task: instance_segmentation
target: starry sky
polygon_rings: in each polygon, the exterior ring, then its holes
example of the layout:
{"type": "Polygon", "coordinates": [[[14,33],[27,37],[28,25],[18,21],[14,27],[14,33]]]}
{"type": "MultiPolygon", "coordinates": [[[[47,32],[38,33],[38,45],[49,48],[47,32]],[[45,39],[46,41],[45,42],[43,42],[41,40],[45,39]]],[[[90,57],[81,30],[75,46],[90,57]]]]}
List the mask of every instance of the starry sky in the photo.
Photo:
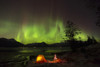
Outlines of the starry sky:
{"type": "Polygon", "coordinates": [[[5,38],[13,38],[20,42],[24,43],[41,42],[47,42],[49,43],[53,41],[54,43],[64,41],[61,39],[65,37],[64,32],[64,26],[65,26],[67,21],[69,20],[73,22],[77,25],[77,27],[81,29],[84,33],[90,36],[94,36],[99,42],[100,40],[100,27],[96,26],[95,21],[96,23],[97,18],[96,11],[94,10],[92,10],[87,7],[86,6],[86,2],[83,0],[0,0],[0,38],[4,37],[5,38]]]}

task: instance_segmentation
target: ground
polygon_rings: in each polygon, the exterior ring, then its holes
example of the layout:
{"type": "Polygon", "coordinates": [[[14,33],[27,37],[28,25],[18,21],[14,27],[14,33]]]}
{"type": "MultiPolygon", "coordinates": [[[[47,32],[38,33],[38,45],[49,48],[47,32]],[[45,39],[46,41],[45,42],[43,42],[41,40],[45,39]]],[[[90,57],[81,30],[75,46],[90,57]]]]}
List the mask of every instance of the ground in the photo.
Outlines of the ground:
{"type": "Polygon", "coordinates": [[[3,49],[5,48],[0,49],[1,53],[0,51],[1,56],[0,54],[0,67],[100,67],[100,44],[92,44],[94,45],[90,45],[85,48],[85,51],[83,51],[79,48],[77,51],[73,52],[68,48],[42,48],[44,49],[40,48],[42,49],[38,48],[22,48],[22,47],[18,49],[18,48],[7,48],[3,49]],[[57,56],[57,57],[63,60],[64,60],[68,61],[64,63],[53,63],[55,64],[48,63],[38,64],[32,62],[36,60],[36,56],[39,54],[43,54],[44,55],[46,59],[51,60],[53,60],[53,57],[56,52],[57,56]],[[6,50],[9,49],[9,52],[2,52],[3,51],[2,49],[6,50]],[[11,51],[14,50],[15,50],[16,49],[16,51],[11,51]]]}

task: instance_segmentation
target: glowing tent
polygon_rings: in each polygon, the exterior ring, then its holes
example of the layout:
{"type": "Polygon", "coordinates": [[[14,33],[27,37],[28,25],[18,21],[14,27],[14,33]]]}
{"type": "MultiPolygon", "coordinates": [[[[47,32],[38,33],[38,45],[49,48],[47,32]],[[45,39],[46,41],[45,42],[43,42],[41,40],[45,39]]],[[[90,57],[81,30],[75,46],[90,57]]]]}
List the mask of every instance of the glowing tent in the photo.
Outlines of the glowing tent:
{"type": "Polygon", "coordinates": [[[43,55],[38,55],[36,59],[36,63],[46,63],[47,61],[43,55]]]}

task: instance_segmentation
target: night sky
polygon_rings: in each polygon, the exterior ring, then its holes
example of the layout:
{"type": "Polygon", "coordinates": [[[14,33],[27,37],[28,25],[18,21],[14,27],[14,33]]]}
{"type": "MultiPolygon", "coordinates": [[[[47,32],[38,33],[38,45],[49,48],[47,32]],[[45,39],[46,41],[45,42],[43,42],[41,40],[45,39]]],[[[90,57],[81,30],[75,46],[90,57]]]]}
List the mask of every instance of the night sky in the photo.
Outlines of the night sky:
{"type": "Polygon", "coordinates": [[[83,40],[85,36],[86,38],[86,34],[90,36],[94,36],[96,39],[100,41],[100,27],[96,26],[95,22],[96,22],[97,19],[96,12],[97,11],[89,9],[86,5],[86,2],[83,0],[0,0],[0,38],[4,37],[5,38],[13,38],[20,42],[27,44],[28,43],[36,43],[40,42],[53,43],[57,43],[62,42],[65,37],[64,28],[67,21],[69,20],[73,22],[77,25],[77,27],[81,29],[84,34],[85,35],[80,35],[83,36],[83,40]]]}

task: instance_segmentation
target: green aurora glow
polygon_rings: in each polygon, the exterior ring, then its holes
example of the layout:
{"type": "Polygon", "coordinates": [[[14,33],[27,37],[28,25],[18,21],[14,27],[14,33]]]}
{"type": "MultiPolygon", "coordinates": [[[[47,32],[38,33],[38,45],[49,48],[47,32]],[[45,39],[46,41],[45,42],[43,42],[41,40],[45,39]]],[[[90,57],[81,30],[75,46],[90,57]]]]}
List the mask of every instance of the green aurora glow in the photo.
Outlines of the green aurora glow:
{"type": "Polygon", "coordinates": [[[1,3],[0,10],[0,38],[5,38],[10,39],[12,38],[19,42],[23,43],[24,44],[35,43],[39,43],[44,42],[48,44],[56,43],[60,43],[68,39],[65,35],[65,25],[67,20],[69,20],[73,22],[77,25],[80,25],[78,26],[81,30],[81,34],[79,34],[73,37],[77,40],[87,41],[87,35],[92,36],[94,36],[100,43],[100,37],[99,33],[100,33],[98,26],[97,28],[94,23],[96,19],[94,13],[95,12],[94,10],[92,14],[91,11],[86,8],[85,3],[84,3],[80,1],[82,0],[78,1],[73,0],[73,5],[71,0],[15,0],[8,0],[10,1],[1,0],[0,3],[1,3]],[[73,6],[74,5],[76,6],[73,6]]]}
{"type": "MultiPolygon", "coordinates": [[[[31,22],[27,21],[29,20],[24,20],[24,21],[20,23],[22,23],[21,26],[19,22],[19,24],[16,24],[10,21],[0,21],[1,22],[5,22],[1,24],[0,29],[0,31],[3,33],[0,33],[0,37],[3,36],[1,37],[8,38],[14,38],[15,40],[24,44],[35,43],[39,43],[44,42],[48,44],[56,43],[60,43],[66,41],[64,40],[68,40],[68,38],[64,35],[66,34],[65,31],[65,26],[63,21],[59,19],[54,20],[52,19],[47,19],[47,17],[44,21],[44,19],[37,21],[36,22],[37,18],[35,21],[31,22]]],[[[79,34],[74,37],[76,40],[80,40],[85,41],[87,40],[87,34],[86,34],[82,31],[81,30],[81,34],[79,34]]]]}
{"type": "MultiPolygon", "coordinates": [[[[19,42],[26,44],[33,43],[39,43],[44,42],[48,44],[57,43],[63,42],[64,41],[68,39],[65,35],[66,33],[65,32],[65,28],[63,22],[63,21],[56,19],[58,20],[52,21],[54,20],[48,20],[48,25],[42,24],[35,24],[37,23],[29,25],[27,24],[23,26],[21,30],[19,30],[19,31],[16,38],[15,39],[19,42]]],[[[81,38],[82,41],[86,41],[87,39],[87,35],[86,35],[82,33],[74,37],[75,39],[79,40],[81,40],[78,38],[82,37],[81,38]]]]}
{"type": "Polygon", "coordinates": [[[39,43],[44,42],[49,44],[54,43],[59,43],[63,41],[64,41],[65,35],[64,30],[64,26],[62,22],[63,21],[58,20],[54,21],[53,20],[49,20],[48,23],[48,25],[47,26],[43,24],[35,24],[31,25],[27,26],[29,25],[24,25],[20,31],[18,33],[17,37],[15,38],[16,40],[25,44],[30,43],[39,43]],[[51,24],[52,23],[54,24],[51,24]]]}

